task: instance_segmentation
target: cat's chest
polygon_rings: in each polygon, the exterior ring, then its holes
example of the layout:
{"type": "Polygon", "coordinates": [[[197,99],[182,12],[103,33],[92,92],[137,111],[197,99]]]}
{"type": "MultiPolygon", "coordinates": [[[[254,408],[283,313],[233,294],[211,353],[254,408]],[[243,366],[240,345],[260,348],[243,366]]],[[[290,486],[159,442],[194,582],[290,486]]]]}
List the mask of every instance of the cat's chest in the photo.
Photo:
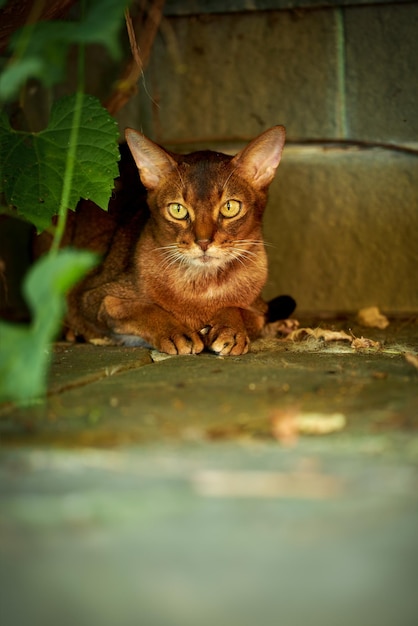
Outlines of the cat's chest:
{"type": "Polygon", "coordinates": [[[195,324],[204,323],[220,309],[228,307],[247,308],[258,296],[265,280],[265,274],[263,270],[254,272],[245,271],[240,265],[238,268],[231,267],[218,274],[213,275],[185,270],[180,267],[170,273],[157,275],[148,282],[148,293],[153,301],[157,303],[165,309],[186,320],[200,320],[195,324]]]}
{"type": "Polygon", "coordinates": [[[236,285],[236,277],[227,272],[220,278],[215,275],[208,275],[203,272],[189,271],[179,268],[170,272],[163,272],[150,281],[149,288],[159,300],[165,300],[175,306],[178,304],[183,307],[194,307],[198,309],[212,305],[216,307],[221,306],[227,306],[236,301],[238,296],[236,285]]]}
{"type": "Polygon", "coordinates": [[[198,308],[204,306],[208,306],[211,302],[215,306],[228,306],[233,305],[239,299],[239,295],[232,281],[225,281],[219,282],[214,279],[189,280],[185,279],[178,283],[179,290],[178,295],[183,298],[185,303],[192,304],[198,308]]]}

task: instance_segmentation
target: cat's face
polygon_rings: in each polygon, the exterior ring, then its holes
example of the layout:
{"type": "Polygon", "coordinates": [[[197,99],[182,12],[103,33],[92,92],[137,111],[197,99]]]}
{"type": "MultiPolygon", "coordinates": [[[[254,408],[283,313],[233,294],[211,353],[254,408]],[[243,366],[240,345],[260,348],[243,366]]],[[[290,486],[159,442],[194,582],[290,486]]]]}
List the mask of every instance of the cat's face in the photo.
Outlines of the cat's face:
{"type": "Polygon", "coordinates": [[[262,217],[267,198],[267,190],[279,162],[284,141],[284,127],[274,127],[249,144],[244,150],[234,157],[210,151],[197,152],[183,156],[169,153],[135,131],[127,130],[127,140],[139,169],[142,182],[148,190],[148,201],[151,211],[150,227],[155,241],[163,256],[165,268],[179,264],[190,273],[199,272],[209,274],[224,270],[230,264],[252,265],[265,260],[265,255],[261,229],[262,217]]]}
{"type": "Polygon", "coordinates": [[[257,261],[257,257],[264,254],[261,227],[262,210],[265,203],[265,193],[255,191],[235,170],[235,166],[231,164],[232,158],[217,153],[205,152],[181,158],[176,167],[161,183],[158,188],[149,192],[149,202],[151,209],[151,226],[155,240],[161,248],[167,267],[179,263],[185,268],[208,273],[216,272],[233,262],[252,264],[257,261]]]}

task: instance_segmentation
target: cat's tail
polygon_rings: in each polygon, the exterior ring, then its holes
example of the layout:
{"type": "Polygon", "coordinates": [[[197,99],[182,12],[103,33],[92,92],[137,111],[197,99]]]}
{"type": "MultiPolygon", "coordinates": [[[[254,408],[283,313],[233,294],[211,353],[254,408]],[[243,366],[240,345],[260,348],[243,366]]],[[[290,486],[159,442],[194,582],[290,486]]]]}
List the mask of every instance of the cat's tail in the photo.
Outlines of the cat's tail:
{"type": "Polygon", "coordinates": [[[281,295],[274,298],[268,302],[267,323],[271,323],[276,321],[283,320],[287,319],[294,311],[296,307],[296,302],[291,296],[285,295],[281,295]]]}

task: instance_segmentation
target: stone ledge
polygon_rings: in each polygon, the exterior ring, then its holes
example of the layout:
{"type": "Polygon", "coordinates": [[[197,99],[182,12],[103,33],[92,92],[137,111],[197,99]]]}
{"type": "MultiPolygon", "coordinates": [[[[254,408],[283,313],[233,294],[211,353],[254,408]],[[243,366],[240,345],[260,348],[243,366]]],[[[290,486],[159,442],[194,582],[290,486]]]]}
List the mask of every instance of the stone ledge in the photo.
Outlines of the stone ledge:
{"type": "Polygon", "coordinates": [[[288,293],[294,297],[302,310],[357,310],[365,306],[376,305],[391,311],[418,311],[418,291],[415,271],[418,266],[418,186],[416,180],[418,157],[381,150],[354,151],[285,149],[284,156],[271,190],[265,220],[265,238],[269,242],[270,274],[266,294],[269,298],[281,293],[288,293]]]}

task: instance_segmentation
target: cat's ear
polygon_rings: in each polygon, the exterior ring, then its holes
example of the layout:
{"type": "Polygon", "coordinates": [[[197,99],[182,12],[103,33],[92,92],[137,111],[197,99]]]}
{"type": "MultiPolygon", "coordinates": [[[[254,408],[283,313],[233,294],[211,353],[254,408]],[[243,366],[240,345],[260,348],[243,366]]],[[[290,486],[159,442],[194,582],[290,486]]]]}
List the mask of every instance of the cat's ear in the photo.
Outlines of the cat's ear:
{"type": "Polygon", "coordinates": [[[235,164],[241,175],[249,181],[254,186],[260,189],[267,187],[273,179],[277,168],[280,162],[285,140],[285,130],[284,126],[277,125],[264,132],[253,140],[239,153],[232,159],[232,164],[235,164]]]}
{"type": "Polygon", "coordinates": [[[141,180],[144,186],[150,190],[157,188],[162,181],[176,166],[175,160],[161,147],[156,144],[134,129],[128,128],[125,131],[125,137],[131,152],[138,168],[141,180]]]}

